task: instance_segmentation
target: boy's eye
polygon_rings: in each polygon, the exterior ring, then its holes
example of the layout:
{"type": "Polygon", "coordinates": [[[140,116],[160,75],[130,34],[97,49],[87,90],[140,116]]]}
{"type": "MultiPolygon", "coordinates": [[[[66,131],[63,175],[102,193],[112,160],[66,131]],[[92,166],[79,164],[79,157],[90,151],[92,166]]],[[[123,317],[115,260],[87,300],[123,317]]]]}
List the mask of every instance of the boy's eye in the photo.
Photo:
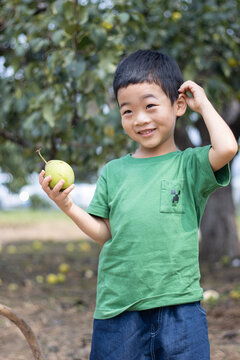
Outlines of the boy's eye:
{"type": "Polygon", "coordinates": [[[130,114],[132,112],[129,110],[125,110],[123,113],[123,115],[130,114]]]}
{"type": "Polygon", "coordinates": [[[149,104],[145,107],[147,108],[151,108],[155,106],[154,104],[149,104]]]}

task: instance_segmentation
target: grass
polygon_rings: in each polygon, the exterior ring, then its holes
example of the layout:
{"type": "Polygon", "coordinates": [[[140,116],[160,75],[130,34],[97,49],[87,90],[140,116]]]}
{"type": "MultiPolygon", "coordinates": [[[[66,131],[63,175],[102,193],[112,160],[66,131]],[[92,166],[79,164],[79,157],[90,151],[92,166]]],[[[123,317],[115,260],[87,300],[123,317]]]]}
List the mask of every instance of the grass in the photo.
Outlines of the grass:
{"type": "Polygon", "coordinates": [[[238,216],[237,217],[237,224],[239,235],[240,237],[240,215],[238,216]]]}
{"type": "Polygon", "coordinates": [[[1,211],[0,216],[0,226],[7,225],[29,224],[38,223],[39,221],[60,220],[70,220],[62,211],[55,209],[57,210],[36,210],[28,209],[20,208],[22,209],[18,209],[9,211],[1,211]]]}
{"type": "Polygon", "coordinates": [[[238,232],[239,242],[240,240],[240,214],[236,216],[236,221],[238,232]]]}
{"type": "MultiPolygon", "coordinates": [[[[16,210],[4,211],[0,211],[0,226],[26,224],[30,224],[37,223],[41,221],[55,221],[59,220],[64,221],[64,220],[71,221],[63,212],[57,209],[44,210],[38,209],[40,210],[27,209],[21,208],[16,210]]],[[[240,238],[240,214],[237,217],[237,224],[239,236],[240,238]]]]}

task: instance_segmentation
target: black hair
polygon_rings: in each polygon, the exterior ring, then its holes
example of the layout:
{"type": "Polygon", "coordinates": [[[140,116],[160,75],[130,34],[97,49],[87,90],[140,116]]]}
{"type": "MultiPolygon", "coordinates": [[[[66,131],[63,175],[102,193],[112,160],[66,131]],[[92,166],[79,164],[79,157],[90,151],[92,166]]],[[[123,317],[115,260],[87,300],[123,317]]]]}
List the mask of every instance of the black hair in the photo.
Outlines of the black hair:
{"type": "Polygon", "coordinates": [[[139,50],[124,58],[119,64],[116,70],[113,83],[114,94],[117,100],[118,89],[126,87],[131,84],[143,83],[144,82],[154,83],[160,86],[164,92],[169,98],[170,98],[172,105],[179,96],[178,89],[184,81],[180,68],[173,58],[168,55],[158,51],[148,50],[139,50]]]}

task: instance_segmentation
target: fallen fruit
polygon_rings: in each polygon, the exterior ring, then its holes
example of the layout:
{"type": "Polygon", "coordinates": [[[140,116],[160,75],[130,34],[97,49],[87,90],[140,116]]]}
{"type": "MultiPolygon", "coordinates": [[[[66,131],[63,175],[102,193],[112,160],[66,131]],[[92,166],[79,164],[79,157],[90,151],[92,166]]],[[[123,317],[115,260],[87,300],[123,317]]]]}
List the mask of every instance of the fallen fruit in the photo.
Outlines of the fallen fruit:
{"type": "Polygon", "coordinates": [[[75,245],[71,243],[70,243],[66,245],[66,249],[68,252],[72,252],[75,251],[75,245]]]}
{"type": "Polygon", "coordinates": [[[89,269],[88,268],[85,272],[85,276],[88,280],[89,279],[93,278],[94,274],[93,270],[89,269]]]}
{"type": "Polygon", "coordinates": [[[57,281],[58,283],[62,283],[66,281],[66,275],[62,273],[58,273],[60,274],[57,274],[57,281]]]}
{"type": "Polygon", "coordinates": [[[64,273],[63,274],[68,272],[70,268],[70,267],[67,263],[63,263],[59,265],[59,269],[58,267],[60,273],[64,273]]]}
{"type": "Polygon", "coordinates": [[[220,295],[217,291],[213,290],[206,290],[208,291],[204,291],[203,296],[204,297],[204,301],[209,302],[207,301],[218,300],[220,296],[220,295]]]}
{"type": "Polygon", "coordinates": [[[36,278],[36,282],[39,284],[43,284],[44,282],[44,277],[41,275],[37,275],[36,278]]]}
{"type": "Polygon", "coordinates": [[[9,245],[6,250],[8,254],[16,254],[17,252],[17,247],[14,245],[9,245]]]}
{"type": "Polygon", "coordinates": [[[35,251],[38,251],[42,249],[43,245],[40,241],[36,241],[33,243],[33,247],[35,251]]]}
{"type": "Polygon", "coordinates": [[[85,252],[89,252],[91,249],[91,247],[89,243],[85,242],[84,242],[80,244],[79,243],[79,247],[81,251],[85,252]]]}
{"type": "Polygon", "coordinates": [[[230,293],[230,297],[237,300],[240,300],[240,291],[236,290],[232,290],[230,293]]]}
{"type": "Polygon", "coordinates": [[[51,285],[53,285],[57,283],[58,282],[58,278],[57,275],[56,275],[52,273],[51,273],[47,275],[46,278],[46,282],[51,285]]]}
{"type": "Polygon", "coordinates": [[[61,160],[51,160],[47,162],[41,154],[39,149],[36,151],[45,163],[45,177],[50,176],[51,176],[51,180],[49,184],[50,188],[54,188],[54,187],[60,180],[64,180],[64,183],[61,189],[63,190],[65,189],[74,183],[74,179],[75,179],[73,170],[69,164],[61,160]]]}
{"type": "Polygon", "coordinates": [[[14,283],[12,283],[8,285],[8,290],[13,292],[18,290],[19,288],[18,284],[14,283]]]}

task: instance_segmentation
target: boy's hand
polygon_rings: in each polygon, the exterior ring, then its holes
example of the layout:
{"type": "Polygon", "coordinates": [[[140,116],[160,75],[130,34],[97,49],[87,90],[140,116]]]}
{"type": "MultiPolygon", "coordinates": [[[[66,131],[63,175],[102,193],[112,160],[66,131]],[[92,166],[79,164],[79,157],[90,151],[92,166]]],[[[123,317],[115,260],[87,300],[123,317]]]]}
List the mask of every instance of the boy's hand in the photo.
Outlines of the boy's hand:
{"type": "Polygon", "coordinates": [[[51,176],[46,177],[45,179],[44,175],[46,171],[42,170],[39,176],[39,182],[43,189],[49,197],[52,200],[64,211],[70,208],[73,203],[71,197],[69,196],[70,192],[74,189],[74,183],[63,191],[60,191],[64,183],[64,180],[59,181],[53,189],[49,188],[49,184],[51,180],[51,176]]]}
{"type": "Polygon", "coordinates": [[[184,96],[186,100],[187,105],[190,107],[192,111],[195,111],[201,114],[204,108],[208,103],[209,105],[209,101],[205,93],[204,89],[194,82],[190,80],[189,80],[185,82],[184,82],[178,90],[180,94],[184,94],[184,96]],[[193,97],[188,96],[187,92],[189,92],[192,96],[193,97]]]}

